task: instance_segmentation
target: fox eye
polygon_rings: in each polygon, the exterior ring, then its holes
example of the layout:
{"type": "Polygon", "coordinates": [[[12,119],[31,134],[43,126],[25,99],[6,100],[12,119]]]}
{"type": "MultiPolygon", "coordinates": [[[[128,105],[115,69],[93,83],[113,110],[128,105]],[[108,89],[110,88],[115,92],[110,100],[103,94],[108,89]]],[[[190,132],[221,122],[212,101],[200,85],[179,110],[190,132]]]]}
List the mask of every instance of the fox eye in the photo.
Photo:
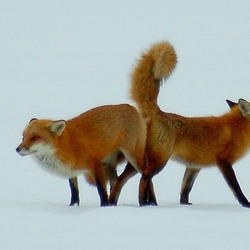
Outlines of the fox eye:
{"type": "Polygon", "coordinates": [[[39,139],[41,137],[37,135],[33,135],[30,139],[31,141],[35,141],[39,139]]]}

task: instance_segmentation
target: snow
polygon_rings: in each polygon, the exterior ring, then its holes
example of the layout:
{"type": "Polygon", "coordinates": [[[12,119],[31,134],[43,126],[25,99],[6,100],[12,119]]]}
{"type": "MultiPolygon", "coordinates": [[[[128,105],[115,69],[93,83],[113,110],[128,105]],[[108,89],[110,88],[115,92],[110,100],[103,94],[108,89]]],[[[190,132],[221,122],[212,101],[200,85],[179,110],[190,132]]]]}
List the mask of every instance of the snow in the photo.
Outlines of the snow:
{"type": "MultiPolygon", "coordinates": [[[[159,207],[139,207],[137,198],[139,175],[130,180],[124,187],[117,207],[99,208],[99,198],[95,188],[88,185],[83,178],[79,178],[81,201],[80,207],[68,207],[70,197],[67,180],[49,174],[41,169],[30,156],[21,157],[14,151],[22,139],[21,132],[31,118],[69,119],[93,107],[104,104],[133,103],[129,98],[129,77],[132,67],[142,51],[156,41],[167,40],[174,44],[178,57],[178,65],[172,76],[161,89],[159,103],[163,110],[190,116],[205,115],[219,115],[228,110],[226,99],[236,101],[240,98],[250,99],[249,95],[250,63],[250,36],[249,1],[197,1],[167,1],[163,0],[147,1],[84,1],[70,0],[55,1],[43,0],[34,1],[2,0],[0,11],[0,50],[1,122],[0,129],[2,136],[1,140],[0,195],[0,249],[17,249],[21,250],[40,249],[174,249],[248,249],[250,234],[249,228],[250,211],[238,204],[218,170],[213,168],[202,171],[198,177],[191,195],[192,206],[180,206],[178,200],[184,168],[181,164],[170,161],[162,172],[154,178],[154,183],[159,207]]],[[[249,155],[234,165],[237,177],[246,196],[250,198],[249,172],[248,165],[249,155]]]]}

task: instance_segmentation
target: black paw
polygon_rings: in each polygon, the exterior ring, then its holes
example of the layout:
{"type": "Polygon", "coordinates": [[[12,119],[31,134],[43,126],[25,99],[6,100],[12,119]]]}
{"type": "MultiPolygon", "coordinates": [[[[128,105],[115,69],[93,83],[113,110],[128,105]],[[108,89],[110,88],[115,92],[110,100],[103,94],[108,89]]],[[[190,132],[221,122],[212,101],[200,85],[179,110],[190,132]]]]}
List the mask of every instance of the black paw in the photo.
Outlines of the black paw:
{"type": "Polygon", "coordinates": [[[78,205],[79,207],[80,201],[78,200],[74,200],[72,199],[69,205],[70,206],[78,205]]]}
{"type": "Polygon", "coordinates": [[[180,204],[183,205],[192,205],[192,203],[191,203],[187,200],[180,200],[180,204]]]}
{"type": "Polygon", "coordinates": [[[250,208],[250,203],[249,202],[247,203],[242,203],[242,206],[246,208],[250,208]]]}

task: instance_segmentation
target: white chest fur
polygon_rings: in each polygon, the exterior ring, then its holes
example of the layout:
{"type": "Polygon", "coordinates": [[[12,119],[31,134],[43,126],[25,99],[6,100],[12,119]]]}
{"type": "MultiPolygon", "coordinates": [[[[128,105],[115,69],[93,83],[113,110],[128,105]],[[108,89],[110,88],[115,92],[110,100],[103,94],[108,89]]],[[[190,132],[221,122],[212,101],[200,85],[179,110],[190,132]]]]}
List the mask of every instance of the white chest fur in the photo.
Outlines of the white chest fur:
{"type": "Polygon", "coordinates": [[[81,172],[79,171],[72,170],[70,167],[64,164],[59,160],[52,154],[38,154],[40,155],[35,155],[35,157],[45,170],[49,171],[49,172],[66,178],[70,178],[78,176],[81,172]]]}

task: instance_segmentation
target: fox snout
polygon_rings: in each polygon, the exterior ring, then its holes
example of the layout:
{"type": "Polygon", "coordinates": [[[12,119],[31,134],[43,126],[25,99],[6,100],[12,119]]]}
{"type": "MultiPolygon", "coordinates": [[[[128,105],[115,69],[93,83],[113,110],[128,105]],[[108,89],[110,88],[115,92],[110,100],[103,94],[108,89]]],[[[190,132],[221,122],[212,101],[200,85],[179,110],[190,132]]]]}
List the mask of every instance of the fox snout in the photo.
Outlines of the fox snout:
{"type": "Polygon", "coordinates": [[[21,146],[20,144],[16,149],[16,152],[21,155],[26,155],[27,154],[27,150],[24,150],[21,146]],[[25,154],[25,152],[26,152],[26,153],[25,154]]]}
{"type": "Polygon", "coordinates": [[[21,143],[16,149],[16,152],[21,155],[23,156],[28,155],[31,153],[29,149],[24,149],[26,148],[22,147],[21,143]]]}

